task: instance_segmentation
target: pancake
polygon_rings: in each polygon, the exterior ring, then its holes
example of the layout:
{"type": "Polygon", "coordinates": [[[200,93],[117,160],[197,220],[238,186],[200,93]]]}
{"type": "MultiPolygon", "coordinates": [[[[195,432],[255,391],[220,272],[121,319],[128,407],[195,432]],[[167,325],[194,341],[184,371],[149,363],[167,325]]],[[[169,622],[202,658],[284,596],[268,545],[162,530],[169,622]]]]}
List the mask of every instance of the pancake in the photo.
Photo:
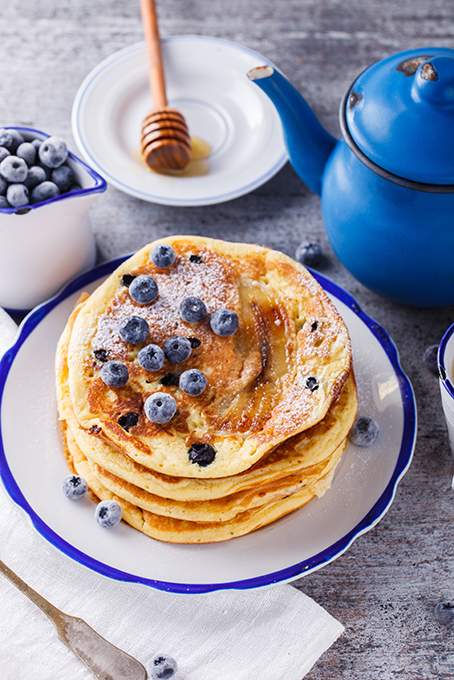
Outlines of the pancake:
{"type": "Polygon", "coordinates": [[[71,315],[60,341],[57,353],[57,389],[60,417],[67,425],[78,446],[89,460],[114,475],[152,494],[179,501],[210,500],[246,490],[295,474],[301,473],[328,460],[347,435],[356,417],[357,398],[353,372],[349,377],[338,400],[320,423],[285,442],[268,454],[246,471],[226,478],[206,479],[179,478],[158,473],[139,464],[110,445],[96,434],[91,434],[79,426],[72,411],[67,378],[67,354],[72,326],[83,303],[83,299],[71,315]]]}
{"type": "MultiPolygon", "coordinates": [[[[114,475],[86,458],[91,473],[101,485],[117,496],[143,509],[159,515],[198,522],[222,522],[232,519],[240,513],[269,504],[305,489],[316,488],[316,483],[336,467],[347,446],[347,440],[344,441],[329,458],[322,463],[296,474],[220,498],[203,501],[177,501],[152,494],[114,475]]],[[[80,459],[82,453],[68,428],[63,428],[66,445],[72,459],[80,459]]]]}
{"type": "Polygon", "coordinates": [[[101,484],[93,474],[86,458],[80,453],[69,461],[75,472],[86,479],[90,490],[96,499],[103,500],[115,500],[122,506],[122,519],[138,530],[152,538],[171,543],[207,543],[224,541],[247,534],[276,520],[308,503],[316,495],[322,495],[331,484],[336,469],[331,470],[312,487],[293,494],[287,497],[269,504],[240,513],[230,520],[217,522],[199,522],[167,517],[144,510],[113,493],[101,484]]]}
{"type": "Polygon", "coordinates": [[[247,470],[280,444],[319,423],[338,399],[351,369],[351,348],[347,330],[339,314],[323,290],[305,268],[281,253],[254,245],[229,243],[206,238],[175,236],[158,241],[174,248],[177,259],[168,269],[159,269],[148,260],[153,244],[146,246],[119,267],[81,306],[70,335],[68,354],[68,389],[74,417],[81,428],[99,438],[147,469],[170,476],[203,480],[229,477],[247,470]],[[166,359],[162,370],[151,372],[143,370],[137,362],[138,350],[150,342],[161,346],[173,335],[195,338],[200,344],[183,364],[174,365],[166,359]],[[171,421],[164,425],[153,424],[145,416],[143,406],[146,398],[156,392],[165,392],[175,397],[178,410],[171,421]],[[123,276],[151,275],[158,284],[159,296],[147,306],[132,301],[123,276]],[[142,345],[125,344],[118,334],[119,323],[131,315],[143,317],[151,327],[149,335],[142,345]],[[203,371],[209,386],[200,396],[192,397],[167,381],[190,367],[203,371]],[[124,387],[110,388],[100,379],[101,357],[126,363],[130,379],[124,387]],[[234,335],[222,337],[212,332],[209,316],[222,307],[238,314],[239,328],[234,335]],[[203,299],[208,311],[207,317],[197,324],[186,323],[179,315],[179,303],[188,295],[203,299]],[[214,460],[207,466],[192,462],[188,453],[195,444],[209,444],[215,451],[214,460]],[[124,428],[118,421],[130,413],[137,414],[137,424],[124,428]]]}

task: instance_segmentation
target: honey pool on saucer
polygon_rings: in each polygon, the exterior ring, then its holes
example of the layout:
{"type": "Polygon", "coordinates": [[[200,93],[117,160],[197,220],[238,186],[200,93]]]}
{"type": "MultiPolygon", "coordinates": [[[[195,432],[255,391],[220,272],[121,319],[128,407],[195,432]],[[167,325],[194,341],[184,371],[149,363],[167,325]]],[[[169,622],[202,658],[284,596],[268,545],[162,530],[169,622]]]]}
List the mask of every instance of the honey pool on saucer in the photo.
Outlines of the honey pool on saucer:
{"type": "Polygon", "coordinates": [[[140,147],[134,149],[133,158],[150,171],[155,174],[161,174],[184,178],[202,176],[209,173],[210,167],[207,159],[211,151],[210,145],[204,140],[198,137],[191,136],[191,158],[188,165],[181,171],[157,172],[149,167],[143,158],[140,147]]]}

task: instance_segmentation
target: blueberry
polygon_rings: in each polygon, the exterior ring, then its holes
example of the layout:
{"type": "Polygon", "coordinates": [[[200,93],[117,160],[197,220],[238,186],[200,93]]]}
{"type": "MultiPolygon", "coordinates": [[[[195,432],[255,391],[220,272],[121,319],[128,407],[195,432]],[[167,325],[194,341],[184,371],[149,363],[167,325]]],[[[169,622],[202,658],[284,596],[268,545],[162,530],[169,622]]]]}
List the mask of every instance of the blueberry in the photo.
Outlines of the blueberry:
{"type": "Polygon", "coordinates": [[[32,140],[31,143],[35,148],[37,151],[41,145],[41,143],[44,141],[41,139],[36,138],[32,140]]]}
{"type": "Polygon", "coordinates": [[[169,245],[163,244],[158,244],[153,247],[150,253],[150,261],[156,266],[160,268],[166,268],[172,265],[175,260],[175,252],[173,248],[169,245]]]}
{"type": "Polygon", "coordinates": [[[156,371],[161,369],[165,360],[165,355],[163,350],[158,346],[154,344],[149,344],[141,349],[138,354],[138,362],[141,367],[148,371],[156,371]]]}
{"type": "Polygon", "coordinates": [[[129,294],[134,301],[140,304],[148,304],[155,300],[158,294],[158,286],[154,278],[148,275],[137,275],[131,282],[129,286],[129,294]]]}
{"type": "Polygon", "coordinates": [[[6,193],[6,197],[9,203],[13,207],[19,207],[24,206],[29,204],[29,191],[27,187],[23,184],[16,183],[18,184],[10,184],[7,189],[6,193]]]}
{"type": "Polygon", "coordinates": [[[198,348],[202,344],[200,339],[195,337],[189,337],[188,339],[190,342],[192,349],[194,349],[198,348]]]}
{"type": "Polygon", "coordinates": [[[67,160],[68,154],[67,146],[64,141],[54,136],[51,136],[43,141],[40,146],[38,152],[41,163],[50,168],[56,168],[62,165],[67,160]]]}
{"type": "Polygon", "coordinates": [[[34,165],[28,169],[27,176],[23,183],[26,185],[29,190],[34,189],[37,185],[42,183],[46,181],[47,176],[45,170],[40,166],[34,165]]]}
{"type": "Polygon", "coordinates": [[[0,146],[5,148],[9,150],[10,152],[13,145],[13,138],[10,130],[3,129],[0,129],[0,146]]]}
{"type": "Polygon", "coordinates": [[[196,443],[191,446],[188,452],[189,459],[192,463],[197,464],[201,467],[205,467],[212,463],[216,456],[216,452],[214,448],[210,444],[202,443],[196,443]]]}
{"type": "Polygon", "coordinates": [[[323,255],[322,250],[319,244],[307,241],[300,244],[296,250],[295,255],[296,260],[301,263],[308,266],[312,267],[316,267],[321,263],[323,255]]]}
{"type": "Polygon", "coordinates": [[[170,421],[176,413],[177,407],[176,400],[169,394],[162,392],[156,392],[147,398],[144,404],[144,409],[146,417],[152,422],[158,424],[164,424],[170,421]]]}
{"type": "Polygon", "coordinates": [[[454,622],[454,604],[448,601],[442,601],[435,606],[435,618],[441,623],[446,625],[454,622]]]}
{"type": "Polygon", "coordinates": [[[138,316],[131,316],[124,319],[120,324],[118,329],[121,339],[128,344],[139,344],[145,341],[149,332],[149,326],[146,320],[138,316]]]}
{"type": "Polygon", "coordinates": [[[438,345],[431,345],[427,347],[423,355],[423,362],[426,367],[433,373],[438,376],[439,372],[438,369],[438,345]]]}
{"type": "Polygon", "coordinates": [[[27,165],[24,160],[15,156],[11,155],[5,157],[0,164],[0,174],[7,182],[23,182],[27,176],[28,170],[27,165]]]}
{"type": "Polygon", "coordinates": [[[53,182],[49,181],[44,181],[39,184],[32,189],[31,195],[31,199],[32,203],[36,203],[45,201],[58,196],[60,192],[57,186],[53,182]]]}
{"type": "Polygon", "coordinates": [[[86,493],[88,489],[87,483],[85,479],[75,474],[72,474],[65,477],[62,483],[62,490],[66,497],[72,500],[77,500],[83,497],[86,493]]]}
{"type": "Polygon", "coordinates": [[[312,376],[311,376],[307,378],[305,387],[308,389],[312,392],[316,391],[319,387],[319,384],[316,378],[312,376]]]}
{"type": "Polygon", "coordinates": [[[190,341],[186,338],[181,336],[172,336],[164,343],[164,353],[169,361],[176,364],[181,363],[188,359],[192,350],[190,341]]]}
{"type": "Polygon", "coordinates": [[[108,357],[108,350],[101,348],[93,350],[93,354],[97,360],[102,362],[106,362],[109,360],[108,357]]]}
{"type": "Polygon", "coordinates": [[[132,427],[136,426],[139,422],[139,414],[135,412],[129,412],[119,417],[117,422],[121,427],[127,431],[132,427]]]}
{"type": "Polygon", "coordinates": [[[198,396],[204,391],[207,385],[207,379],[203,373],[196,369],[189,369],[181,374],[179,381],[179,386],[181,390],[190,396],[198,396]]]}
{"type": "Polygon", "coordinates": [[[196,297],[191,296],[186,298],[181,302],[180,307],[180,314],[182,318],[185,322],[192,323],[198,323],[204,318],[207,313],[206,307],[203,301],[196,297]]]}
{"type": "Polygon", "coordinates": [[[210,323],[212,329],[215,334],[224,337],[233,335],[237,330],[239,326],[239,320],[237,314],[233,311],[226,309],[219,309],[211,316],[210,323]]]}
{"type": "Polygon", "coordinates": [[[178,386],[179,384],[179,377],[175,373],[169,372],[168,372],[161,378],[160,379],[159,383],[165,386],[178,386]]]}
{"type": "Polygon", "coordinates": [[[153,680],[170,680],[174,675],[177,669],[177,663],[173,658],[167,655],[162,654],[154,657],[151,662],[150,666],[151,678],[153,680]]]}
{"type": "Polygon", "coordinates": [[[24,137],[15,129],[10,128],[8,129],[0,129],[0,146],[3,146],[10,150],[11,153],[15,153],[18,146],[25,141],[24,137]]]}
{"type": "Polygon", "coordinates": [[[11,155],[11,152],[5,147],[1,146],[0,149],[0,162],[5,158],[10,155],[11,155]]]}
{"type": "Polygon", "coordinates": [[[95,515],[97,521],[102,527],[107,528],[113,527],[121,521],[122,515],[122,509],[119,503],[113,500],[105,500],[100,502],[99,502],[96,508],[95,515]]]}
{"type": "Polygon", "coordinates": [[[100,371],[100,375],[103,382],[110,387],[120,387],[125,385],[129,379],[129,372],[127,367],[124,363],[117,361],[109,361],[104,363],[100,371]]]}
{"type": "Polygon", "coordinates": [[[27,142],[23,142],[23,143],[19,145],[16,151],[16,156],[23,159],[26,163],[29,168],[35,163],[36,157],[36,149],[31,143],[27,142]]]}
{"type": "Polygon", "coordinates": [[[121,284],[126,287],[129,287],[133,280],[134,280],[135,276],[128,273],[129,274],[124,274],[121,278],[121,284]]]}
{"type": "Polygon", "coordinates": [[[5,195],[8,184],[4,179],[0,177],[0,195],[5,195]]]}
{"type": "Polygon", "coordinates": [[[69,191],[73,183],[74,175],[73,170],[67,165],[61,165],[60,167],[53,169],[51,175],[51,181],[55,183],[58,187],[61,193],[65,193],[69,191]]]}
{"type": "Polygon", "coordinates": [[[10,208],[12,207],[7,200],[5,196],[1,195],[0,196],[0,208],[10,208]]]}
{"type": "Polygon", "coordinates": [[[369,417],[360,417],[354,423],[349,433],[350,440],[353,444],[364,447],[369,446],[375,442],[379,433],[379,427],[375,420],[369,417]]]}

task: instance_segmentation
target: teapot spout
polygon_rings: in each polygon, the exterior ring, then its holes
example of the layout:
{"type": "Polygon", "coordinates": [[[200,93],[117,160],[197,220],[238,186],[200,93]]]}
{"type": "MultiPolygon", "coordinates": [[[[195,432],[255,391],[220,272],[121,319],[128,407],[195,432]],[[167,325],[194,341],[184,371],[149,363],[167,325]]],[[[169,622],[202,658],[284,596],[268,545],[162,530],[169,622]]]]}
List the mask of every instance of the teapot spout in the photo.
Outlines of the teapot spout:
{"type": "Polygon", "coordinates": [[[253,69],[247,73],[248,78],[264,91],[271,100],[276,108],[281,119],[284,133],[284,139],[292,166],[304,183],[317,194],[321,195],[322,178],[326,162],[337,142],[335,138],[323,128],[305,100],[283,75],[271,66],[262,66],[253,69]]]}

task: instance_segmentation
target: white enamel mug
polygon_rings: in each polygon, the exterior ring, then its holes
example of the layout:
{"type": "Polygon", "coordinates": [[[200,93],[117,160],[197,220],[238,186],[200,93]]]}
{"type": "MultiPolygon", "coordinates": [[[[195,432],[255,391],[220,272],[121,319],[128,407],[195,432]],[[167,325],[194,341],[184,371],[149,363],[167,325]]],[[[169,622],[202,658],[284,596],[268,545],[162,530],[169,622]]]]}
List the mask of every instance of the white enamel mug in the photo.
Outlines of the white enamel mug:
{"type": "MultiPolygon", "coordinates": [[[[107,187],[105,180],[85,163],[70,152],[67,161],[74,173],[75,181],[81,188],[37,204],[16,208],[0,209],[0,307],[6,308],[12,314],[26,312],[56,294],[65,283],[80,273],[92,267],[96,260],[96,246],[87,211],[98,194],[105,191],[107,187]]],[[[38,138],[45,139],[50,135],[31,128],[15,127],[27,141],[38,138]]]]}

